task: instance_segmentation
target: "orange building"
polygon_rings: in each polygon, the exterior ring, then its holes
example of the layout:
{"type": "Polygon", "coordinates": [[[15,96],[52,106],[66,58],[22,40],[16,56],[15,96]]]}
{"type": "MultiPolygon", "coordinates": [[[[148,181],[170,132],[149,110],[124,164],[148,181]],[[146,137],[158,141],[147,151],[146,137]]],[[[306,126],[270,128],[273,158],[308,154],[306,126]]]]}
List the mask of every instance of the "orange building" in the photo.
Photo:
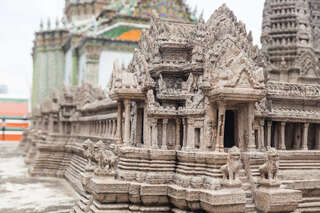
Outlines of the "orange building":
{"type": "Polygon", "coordinates": [[[5,98],[1,98],[0,96],[0,131],[1,129],[0,136],[0,141],[20,141],[22,137],[22,134],[23,130],[29,126],[28,117],[29,112],[28,107],[28,101],[27,99],[5,98]]]}

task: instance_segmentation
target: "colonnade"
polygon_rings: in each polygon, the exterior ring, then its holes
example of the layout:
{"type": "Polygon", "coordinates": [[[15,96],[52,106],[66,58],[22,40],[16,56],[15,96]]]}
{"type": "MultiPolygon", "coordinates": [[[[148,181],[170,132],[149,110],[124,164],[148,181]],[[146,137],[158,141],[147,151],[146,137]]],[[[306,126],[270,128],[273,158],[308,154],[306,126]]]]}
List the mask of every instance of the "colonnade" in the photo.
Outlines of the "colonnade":
{"type": "MultiPolygon", "coordinates": [[[[274,122],[270,121],[264,122],[264,120],[260,122],[260,131],[258,131],[262,133],[265,131],[261,131],[266,128],[266,146],[272,146],[280,150],[287,150],[291,149],[296,150],[307,150],[309,149],[320,150],[320,125],[315,125],[315,132],[314,139],[315,137],[314,143],[310,148],[308,145],[309,139],[312,135],[311,136],[309,131],[311,123],[306,122],[304,123],[291,123],[284,121],[274,122]],[[287,147],[286,141],[288,140],[286,137],[286,130],[289,124],[295,124],[293,132],[292,130],[293,138],[291,147],[287,147]]],[[[265,144],[263,135],[261,135],[259,143],[261,145],[265,144]]]]}
{"type": "Polygon", "coordinates": [[[79,125],[77,134],[92,136],[102,137],[107,138],[115,138],[116,134],[117,125],[117,121],[114,119],[103,119],[105,120],[85,121],[77,121],[77,124],[75,125],[79,125]]]}

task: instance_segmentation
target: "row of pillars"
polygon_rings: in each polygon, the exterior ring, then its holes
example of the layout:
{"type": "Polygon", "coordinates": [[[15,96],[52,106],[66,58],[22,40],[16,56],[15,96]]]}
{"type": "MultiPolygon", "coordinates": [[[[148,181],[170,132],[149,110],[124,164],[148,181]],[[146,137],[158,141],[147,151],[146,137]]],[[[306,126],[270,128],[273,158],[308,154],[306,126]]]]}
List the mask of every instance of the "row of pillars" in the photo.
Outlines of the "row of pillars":
{"type": "Polygon", "coordinates": [[[124,137],[122,137],[122,113],[122,102],[120,101],[118,101],[118,105],[117,122],[118,125],[116,127],[116,138],[117,144],[123,144],[121,143],[128,144],[129,144],[130,140],[131,124],[130,125],[131,109],[131,104],[130,100],[124,100],[125,115],[124,130],[124,137]]]}
{"type": "Polygon", "coordinates": [[[92,135],[96,135],[98,136],[111,138],[115,137],[116,133],[116,131],[117,121],[112,119],[108,120],[105,120],[89,122],[88,124],[89,126],[89,134],[92,135]]]}
{"type": "MultiPolygon", "coordinates": [[[[199,133],[199,141],[196,141],[194,121],[192,118],[183,118],[185,119],[176,118],[175,121],[175,138],[171,138],[170,141],[175,141],[175,150],[181,150],[191,151],[196,149],[196,142],[198,142],[200,144],[197,144],[199,149],[203,147],[200,143],[203,140],[203,128],[199,128],[200,132],[199,133]],[[183,131],[182,136],[180,131],[181,129],[181,125],[183,125],[183,131]],[[180,144],[181,138],[183,135],[182,142],[182,147],[180,144]]],[[[145,146],[153,149],[157,149],[168,150],[168,138],[167,136],[169,119],[166,118],[162,119],[162,142],[160,146],[158,140],[158,118],[153,118],[149,119],[149,124],[151,124],[149,128],[149,141],[151,141],[151,144],[146,143],[145,146]]]]}
{"type": "MultiPolygon", "coordinates": [[[[184,150],[191,150],[195,149],[195,136],[194,119],[176,119],[176,127],[175,138],[171,138],[170,140],[175,140],[175,146],[176,150],[180,150],[181,148],[184,150]],[[183,126],[183,145],[182,148],[180,144],[181,136],[180,130],[181,128],[181,123],[183,126]]],[[[146,136],[144,141],[144,145],[146,148],[159,149],[167,150],[168,140],[167,134],[168,132],[168,127],[169,119],[166,118],[162,119],[162,142],[159,148],[158,139],[158,124],[159,118],[149,118],[147,126],[145,126],[144,133],[146,136]]],[[[131,102],[128,100],[124,100],[124,113],[125,117],[124,122],[124,126],[123,139],[122,136],[122,118],[123,114],[122,112],[123,108],[121,102],[118,103],[118,114],[117,123],[120,125],[117,125],[117,131],[116,135],[117,143],[119,144],[123,143],[124,144],[129,145],[130,141],[131,123],[130,124],[131,112],[131,102]]],[[[199,134],[202,135],[202,132],[199,134]]]]}
{"type": "MultiPolygon", "coordinates": [[[[297,138],[297,134],[299,134],[299,131],[295,130],[294,132],[295,136],[293,147],[293,149],[299,150],[308,150],[308,146],[309,128],[310,124],[308,123],[303,123],[302,126],[303,130],[302,131],[302,140],[298,140],[297,138]]],[[[287,149],[286,144],[286,130],[287,122],[281,122],[280,125],[280,129],[279,133],[280,135],[278,137],[278,132],[276,129],[274,136],[275,146],[281,150],[285,150],[287,149]],[[280,140],[277,139],[280,138],[280,140]],[[279,145],[278,143],[279,140],[279,145]]],[[[272,121],[268,121],[267,124],[267,146],[271,147],[272,135],[272,121]]],[[[259,146],[263,146],[264,142],[264,137],[263,133],[265,122],[261,120],[260,125],[260,134],[263,134],[259,137],[260,139],[259,146]]],[[[318,126],[316,129],[316,140],[315,149],[319,150],[320,148],[320,129],[318,126]]]]}

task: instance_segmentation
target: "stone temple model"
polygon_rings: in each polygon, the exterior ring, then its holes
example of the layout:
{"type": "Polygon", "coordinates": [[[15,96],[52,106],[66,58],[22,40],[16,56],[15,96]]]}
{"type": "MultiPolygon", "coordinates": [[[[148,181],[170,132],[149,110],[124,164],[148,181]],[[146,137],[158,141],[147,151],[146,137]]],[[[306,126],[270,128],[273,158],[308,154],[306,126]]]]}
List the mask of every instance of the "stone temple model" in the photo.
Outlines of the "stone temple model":
{"type": "Polygon", "coordinates": [[[108,95],[88,84],[66,88],[51,95],[32,116],[32,127],[25,132],[21,145],[25,151],[25,161],[29,167],[30,174],[36,176],[54,176],[67,179],[81,198],[70,212],[109,213],[113,212],[160,213],[252,213],[256,212],[293,213],[320,212],[320,105],[318,30],[319,32],[320,2],[309,0],[267,0],[265,4],[262,37],[262,49],[252,44],[252,34],[246,31],[245,24],[238,20],[230,9],[225,5],[216,10],[206,23],[202,18],[196,23],[161,18],[154,13],[149,29],[143,32],[138,46],[128,67],[121,66],[116,60],[110,78],[108,95]]]}

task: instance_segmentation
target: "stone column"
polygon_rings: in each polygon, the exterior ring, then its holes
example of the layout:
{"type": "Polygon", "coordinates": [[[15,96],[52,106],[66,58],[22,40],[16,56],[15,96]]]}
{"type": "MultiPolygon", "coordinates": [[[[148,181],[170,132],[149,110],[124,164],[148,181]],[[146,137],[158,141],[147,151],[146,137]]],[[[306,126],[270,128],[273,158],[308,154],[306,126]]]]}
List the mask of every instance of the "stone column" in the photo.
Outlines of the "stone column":
{"type": "Polygon", "coordinates": [[[116,140],[117,144],[121,144],[122,142],[122,104],[119,100],[118,102],[118,106],[117,121],[117,127],[116,140]]]}
{"type": "Polygon", "coordinates": [[[190,118],[188,118],[187,123],[188,127],[186,128],[188,128],[187,145],[187,150],[190,151],[194,150],[195,148],[195,135],[194,124],[194,120],[190,118]]]}
{"type": "Polygon", "coordinates": [[[110,132],[110,138],[113,138],[114,125],[114,121],[112,120],[110,120],[111,125],[110,132]]]}
{"type": "Polygon", "coordinates": [[[320,150],[320,128],[319,124],[316,125],[316,129],[315,132],[316,130],[315,145],[315,150],[320,150]]]}
{"type": "Polygon", "coordinates": [[[115,138],[117,129],[117,122],[118,121],[114,120],[114,124],[113,133],[113,138],[115,138]]]}
{"type": "Polygon", "coordinates": [[[108,134],[109,125],[108,120],[105,120],[105,131],[104,135],[107,139],[109,135],[108,134]]]}
{"type": "Polygon", "coordinates": [[[151,147],[150,146],[150,141],[151,143],[150,136],[150,124],[147,111],[147,104],[144,104],[144,111],[143,128],[143,140],[144,144],[143,146],[147,148],[151,147]]]}
{"type": "Polygon", "coordinates": [[[107,121],[109,122],[109,133],[108,131],[109,138],[112,138],[113,125],[112,120],[107,121]]]}
{"type": "Polygon", "coordinates": [[[152,146],[153,149],[158,149],[158,119],[156,118],[155,117],[152,121],[152,146]]]}
{"type": "Polygon", "coordinates": [[[248,151],[252,151],[256,150],[255,140],[254,135],[253,125],[254,119],[254,103],[249,103],[248,106],[248,141],[248,151]]]}
{"type": "Polygon", "coordinates": [[[186,119],[183,119],[183,145],[182,150],[186,150],[187,146],[187,123],[186,119]]]}
{"type": "Polygon", "coordinates": [[[180,140],[180,132],[181,124],[181,120],[177,118],[176,121],[176,131],[175,146],[176,150],[180,150],[181,149],[180,140]]]}
{"type": "Polygon", "coordinates": [[[260,140],[259,138],[260,143],[260,147],[258,148],[263,149],[265,148],[265,139],[264,128],[265,122],[266,121],[262,120],[260,122],[260,140]]]}
{"type": "Polygon", "coordinates": [[[144,117],[146,117],[145,124],[145,130],[146,128],[145,134],[145,138],[144,147],[148,148],[152,147],[152,120],[151,118],[147,118],[147,116],[144,117]]]}
{"type": "Polygon", "coordinates": [[[102,136],[103,134],[102,135],[103,131],[103,121],[99,121],[99,136],[102,136]]]}
{"type": "Polygon", "coordinates": [[[225,120],[225,116],[226,108],[224,103],[220,102],[218,104],[218,127],[217,138],[216,147],[216,151],[220,152],[224,152],[224,138],[225,120]]]}
{"type": "Polygon", "coordinates": [[[131,106],[130,104],[131,104],[129,100],[125,100],[124,102],[125,108],[125,125],[124,123],[125,127],[124,138],[124,143],[127,145],[129,145],[130,141],[130,120],[131,114],[130,110],[131,106]]]}
{"type": "Polygon", "coordinates": [[[96,121],[95,124],[95,135],[96,137],[99,133],[99,121],[96,121]]]}
{"type": "Polygon", "coordinates": [[[302,148],[301,146],[302,150],[308,150],[308,137],[309,123],[304,123],[303,135],[302,148]]]}
{"type": "Polygon", "coordinates": [[[168,119],[163,119],[163,124],[162,128],[163,132],[162,139],[162,145],[161,149],[166,150],[167,150],[167,133],[168,119]]]}
{"type": "Polygon", "coordinates": [[[280,150],[286,150],[285,137],[285,132],[286,122],[281,122],[281,129],[280,133],[281,131],[281,136],[280,141],[281,139],[280,144],[280,150]]]}

